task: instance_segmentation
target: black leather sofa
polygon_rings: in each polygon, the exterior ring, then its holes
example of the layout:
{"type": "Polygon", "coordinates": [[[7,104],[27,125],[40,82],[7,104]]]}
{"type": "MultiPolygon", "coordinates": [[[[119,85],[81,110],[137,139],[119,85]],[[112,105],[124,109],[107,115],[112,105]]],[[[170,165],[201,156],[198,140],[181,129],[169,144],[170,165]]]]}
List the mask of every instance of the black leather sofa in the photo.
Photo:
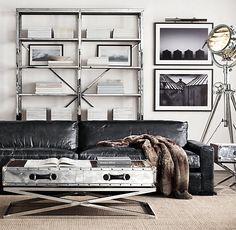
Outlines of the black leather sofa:
{"type": "MultiPolygon", "coordinates": [[[[83,121],[79,122],[67,121],[0,121],[0,166],[5,165],[11,158],[18,159],[43,159],[51,157],[67,157],[75,159],[94,159],[98,156],[122,156],[127,155],[132,159],[146,159],[141,150],[138,150],[131,147],[97,147],[96,143],[101,140],[116,139],[130,135],[148,133],[148,134],[165,136],[175,140],[178,144],[184,148],[188,156],[190,168],[190,176],[189,193],[194,194],[211,195],[214,193],[213,186],[213,151],[212,147],[203,144],[196,141],[188,141],[187,136],[188,126],[187,122],[171,121],[157,121],[83,121]]],[[[0,187],[2,193],[2,183],[0,187]]]]}

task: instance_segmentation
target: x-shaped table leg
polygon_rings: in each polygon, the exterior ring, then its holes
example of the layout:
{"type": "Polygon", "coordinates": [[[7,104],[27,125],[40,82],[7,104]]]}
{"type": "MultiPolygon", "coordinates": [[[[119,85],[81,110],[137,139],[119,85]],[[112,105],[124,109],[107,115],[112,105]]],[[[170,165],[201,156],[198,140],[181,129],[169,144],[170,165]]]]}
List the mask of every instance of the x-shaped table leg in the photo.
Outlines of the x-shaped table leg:
{"type": "MultiPolygon", "coordinates": [[[[25,201],[32,204],[41,200],[41,199],[54,201],[59,202],[64,204],[54,204],[53,206],[40,208],[36,208],[32,210],[26,211],[21,211],[16,213],[12,213],[8,214],[9,210],[12,206],[10,205],[4,217],[7,218],[22,217],[24,216],[38,214],[51,211],[64,209],[73,207],[77,206],[81,206],[99,209],[113,212],[114,213],[130,216],[155,217],[155,214],[147,204],[143,202],[133,201],[133,199],[130,203],[130,200],[125,198],[132,196],[149,193],[156,191],[152,188],[141,191],[129,192],[116,195],[108,196],[102,196],[96,193],[88,193],[90,194],[96,197],[96,198],[89,199],[84,201],[78,201],[71,199],[67,197],[60,197],[49,195],[39,194],[41,193],[27,191],[27,188],[8,188],[4,191],[13,192],[19,194],[26,195],[31,197],[34,199],[26,200],[25,201]],[[144,208],[148,210],[148,213],[146,213],[130,210],[124,208],[122,207],[132,203],[138,203],[144,208]],[[113,200],[118,201],[123,203],[102,203],[105,202],[113,200]],[[114,207],[108,207],[112,205],[114,207]]],[[[22,201],[17,204],[25,202],[22,201]]]]}

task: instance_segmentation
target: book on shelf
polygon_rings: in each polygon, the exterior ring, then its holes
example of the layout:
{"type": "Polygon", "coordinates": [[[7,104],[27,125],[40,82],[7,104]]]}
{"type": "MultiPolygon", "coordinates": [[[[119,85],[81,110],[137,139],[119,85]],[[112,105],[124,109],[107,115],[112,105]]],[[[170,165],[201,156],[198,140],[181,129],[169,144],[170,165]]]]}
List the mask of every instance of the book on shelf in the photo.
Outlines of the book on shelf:
{"type": "Polygon", "coordinates": [[[51,66],[61,66],[74,65],[74,62],[71,57],[63,56],[49,56],[48,59],[48,65],[51,66]]]}
{"type": "Polygon", "coordinates": [[[133,109],[131,108],[133,107],[116,107],[118,108],[113,108],[112,110],[113,120],[136,120],[136,115],[133,109]]]}
{"type": "Polygon", "coordinates": [[[124,88],[123,83],[119,80],[111,80],[109,81],[110,80],[103,82],[99,82],[97,85],[97,93],[100,94],[123,94],[124,92],[124,88]]]}
{"type": "Polygon", "coordinates": [[[47,109],[45,108],[29,107],[25,109],[26,113],[25,112],[26,118],[26,120],[47,120],[47,109]]]}
{"type": "Polygon", "coordinates": [[[72,112],[70,108],[51,108],[51,120],[72,120],[72,112]]]}
{"type": "Polygon", "coordinates": [[[48,61],[48,65],[51,66],[70,66],[74,65],[74,62],[72,61],[48,61]]]}
{"type": "Polygon", "coordinates": [[[106,120],[108,119],[107,114],[107,110],[104,109],[90,108],[87,111],[87,120],[106,120]]]}
{"type": "Polygon", "coordinates": [[[63,93],[63,91],[62,82],[36,82],[35,85],[35,93],[38,94],[48,94],[53,93],[51,94],[56,93],[63,93]]]}
{"type": "Polygon", "coordinates": [[[59,159],[57,158],[51,158],[39,160],[27,160],[27,161],[24,166],[25,167],[38,167],[36,168],[47,167],[47,168],[54,167],[64,168],[66,167],[71,168],[69,167],[84,168],[90,168],[91,166],[91,164],[89,160],[76,160],[65,157],[63,157],[59,159]]]}

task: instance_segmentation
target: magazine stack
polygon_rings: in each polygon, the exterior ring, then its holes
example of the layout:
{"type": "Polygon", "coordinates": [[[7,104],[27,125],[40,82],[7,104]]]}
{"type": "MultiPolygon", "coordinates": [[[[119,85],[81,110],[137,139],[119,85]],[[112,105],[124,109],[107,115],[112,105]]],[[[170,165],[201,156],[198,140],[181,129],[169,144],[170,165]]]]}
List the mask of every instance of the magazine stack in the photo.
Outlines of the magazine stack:
{"type": "Polygon", "coordinates": [[[87,120],[107,120],[107,110],[103,109],[93,108],[91,108],[87,110],[87,120]]]}
{"type": "Polygon", "coordinates": [[[124,88],[123,83],[119,80],[108,80],[110,81],[99,82],[97,85],[97,93],[100,94],[123,94],[124,92],[124,88]]]}
{"type": "Polygon", "coordinates": [[[51,111],[51,120],[72,120],[72,113],[71,109],[67,108],[52,108],[51,111]]]}
{"type": "Polygon", "coordinates": [[[74,62],[70,57],[62,56],[50,56],[48,61],[48,65],[51,66],[62,66],[73,65],[74,63],[74,62]]]}
{"type": "Polygon", "coordinates": [[[47,120],[47,109],[45,108],[40,108],[34,107],[36,108],[30,107],[32,108],[26,108],[26,120],[47,120]]]}
{"type": "Polygon", "coordinates": [[[36,82],[35,91],[36,94],[58,94],[63,93],[63,91],[62,82],[36,82]]]}
{"type": "Polygon", "coordinates": [[[113,108],[112,113],[113,116],[113,120],[136,120],[136,117],[134,112],[132,108],[130,107],[116,107],[118,108],[113,108]]]}

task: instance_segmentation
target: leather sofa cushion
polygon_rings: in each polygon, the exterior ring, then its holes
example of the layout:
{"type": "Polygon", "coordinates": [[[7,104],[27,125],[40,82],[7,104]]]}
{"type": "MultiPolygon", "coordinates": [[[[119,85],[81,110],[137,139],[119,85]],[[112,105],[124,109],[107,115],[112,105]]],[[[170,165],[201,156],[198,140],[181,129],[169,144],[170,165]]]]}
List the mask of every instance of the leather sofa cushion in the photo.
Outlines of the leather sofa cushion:
{"type": "Polygon", "coordinates": [[[190,169],[195,169],[200,168],[200,159],[199,155],[196,154],[188,150],[185,150],[185,151],[187,155],[190,169]]]}
{"type": "Polygon", "coordinates": [[[170,138],[176,141],[180,146],[184,146],[187,142],[187,130],[188,126],[187,122],[173,121],[162,121],[160,120],[156,121],[147,120],[143,121],[83,121],[79,122],[79,131],[81,135],[79,135],[79,147],[80,151],[82,151],[96,145],[97,141],[108,140],[113,140],[123,138],[130,135],[136,135],[145,134],[158,135],[170,138]]]}
{"type": "MultiPolygon", "coordinates": [[[[91,148],[86,150],[80,153],[80,159],[84,159],[95,160],[97,156],[110,157],[129,156],[132,160],[141,160],[146,159],[144,154],[141,149],[137,149],[130,147],[93,147],[91,148]]],[[[198,155],[190,151],[186,150],[185,150],[187,154],[188,158],[189,166],[191,169],[195,169],[200,168],[200,159],[198,155]]]]}
{"type": "Polygon", "coordinates": [[[77,122],[69,121],[0,121],[0,148],[32,148],[36,147],[43,148],[60,148],[64,149],[73,150],[77,149],[78,127],[77,122]]]}
{"type": "Polygon", "coordinates": [[[88,149],[80,153],[80,159],[86,159],[95,160],[97,156],[110,157],[115,157],[128,156],[133,160],[138,160],[145,159],[145,157],[142,151],[142,150],[137,149],[130,147],[95,147],[88,149]]]}
{"type": "Polygon", "coordinates": [[[0,149],[0,166],[4,166],[10,159],[43,159],[55,157],[57,158],[66,157],[74,159],[78,159],[78,154],[73,151],[63,149],[49,148],[31,148],[13,149],[7,148],[9,149],[0,149]]]}

